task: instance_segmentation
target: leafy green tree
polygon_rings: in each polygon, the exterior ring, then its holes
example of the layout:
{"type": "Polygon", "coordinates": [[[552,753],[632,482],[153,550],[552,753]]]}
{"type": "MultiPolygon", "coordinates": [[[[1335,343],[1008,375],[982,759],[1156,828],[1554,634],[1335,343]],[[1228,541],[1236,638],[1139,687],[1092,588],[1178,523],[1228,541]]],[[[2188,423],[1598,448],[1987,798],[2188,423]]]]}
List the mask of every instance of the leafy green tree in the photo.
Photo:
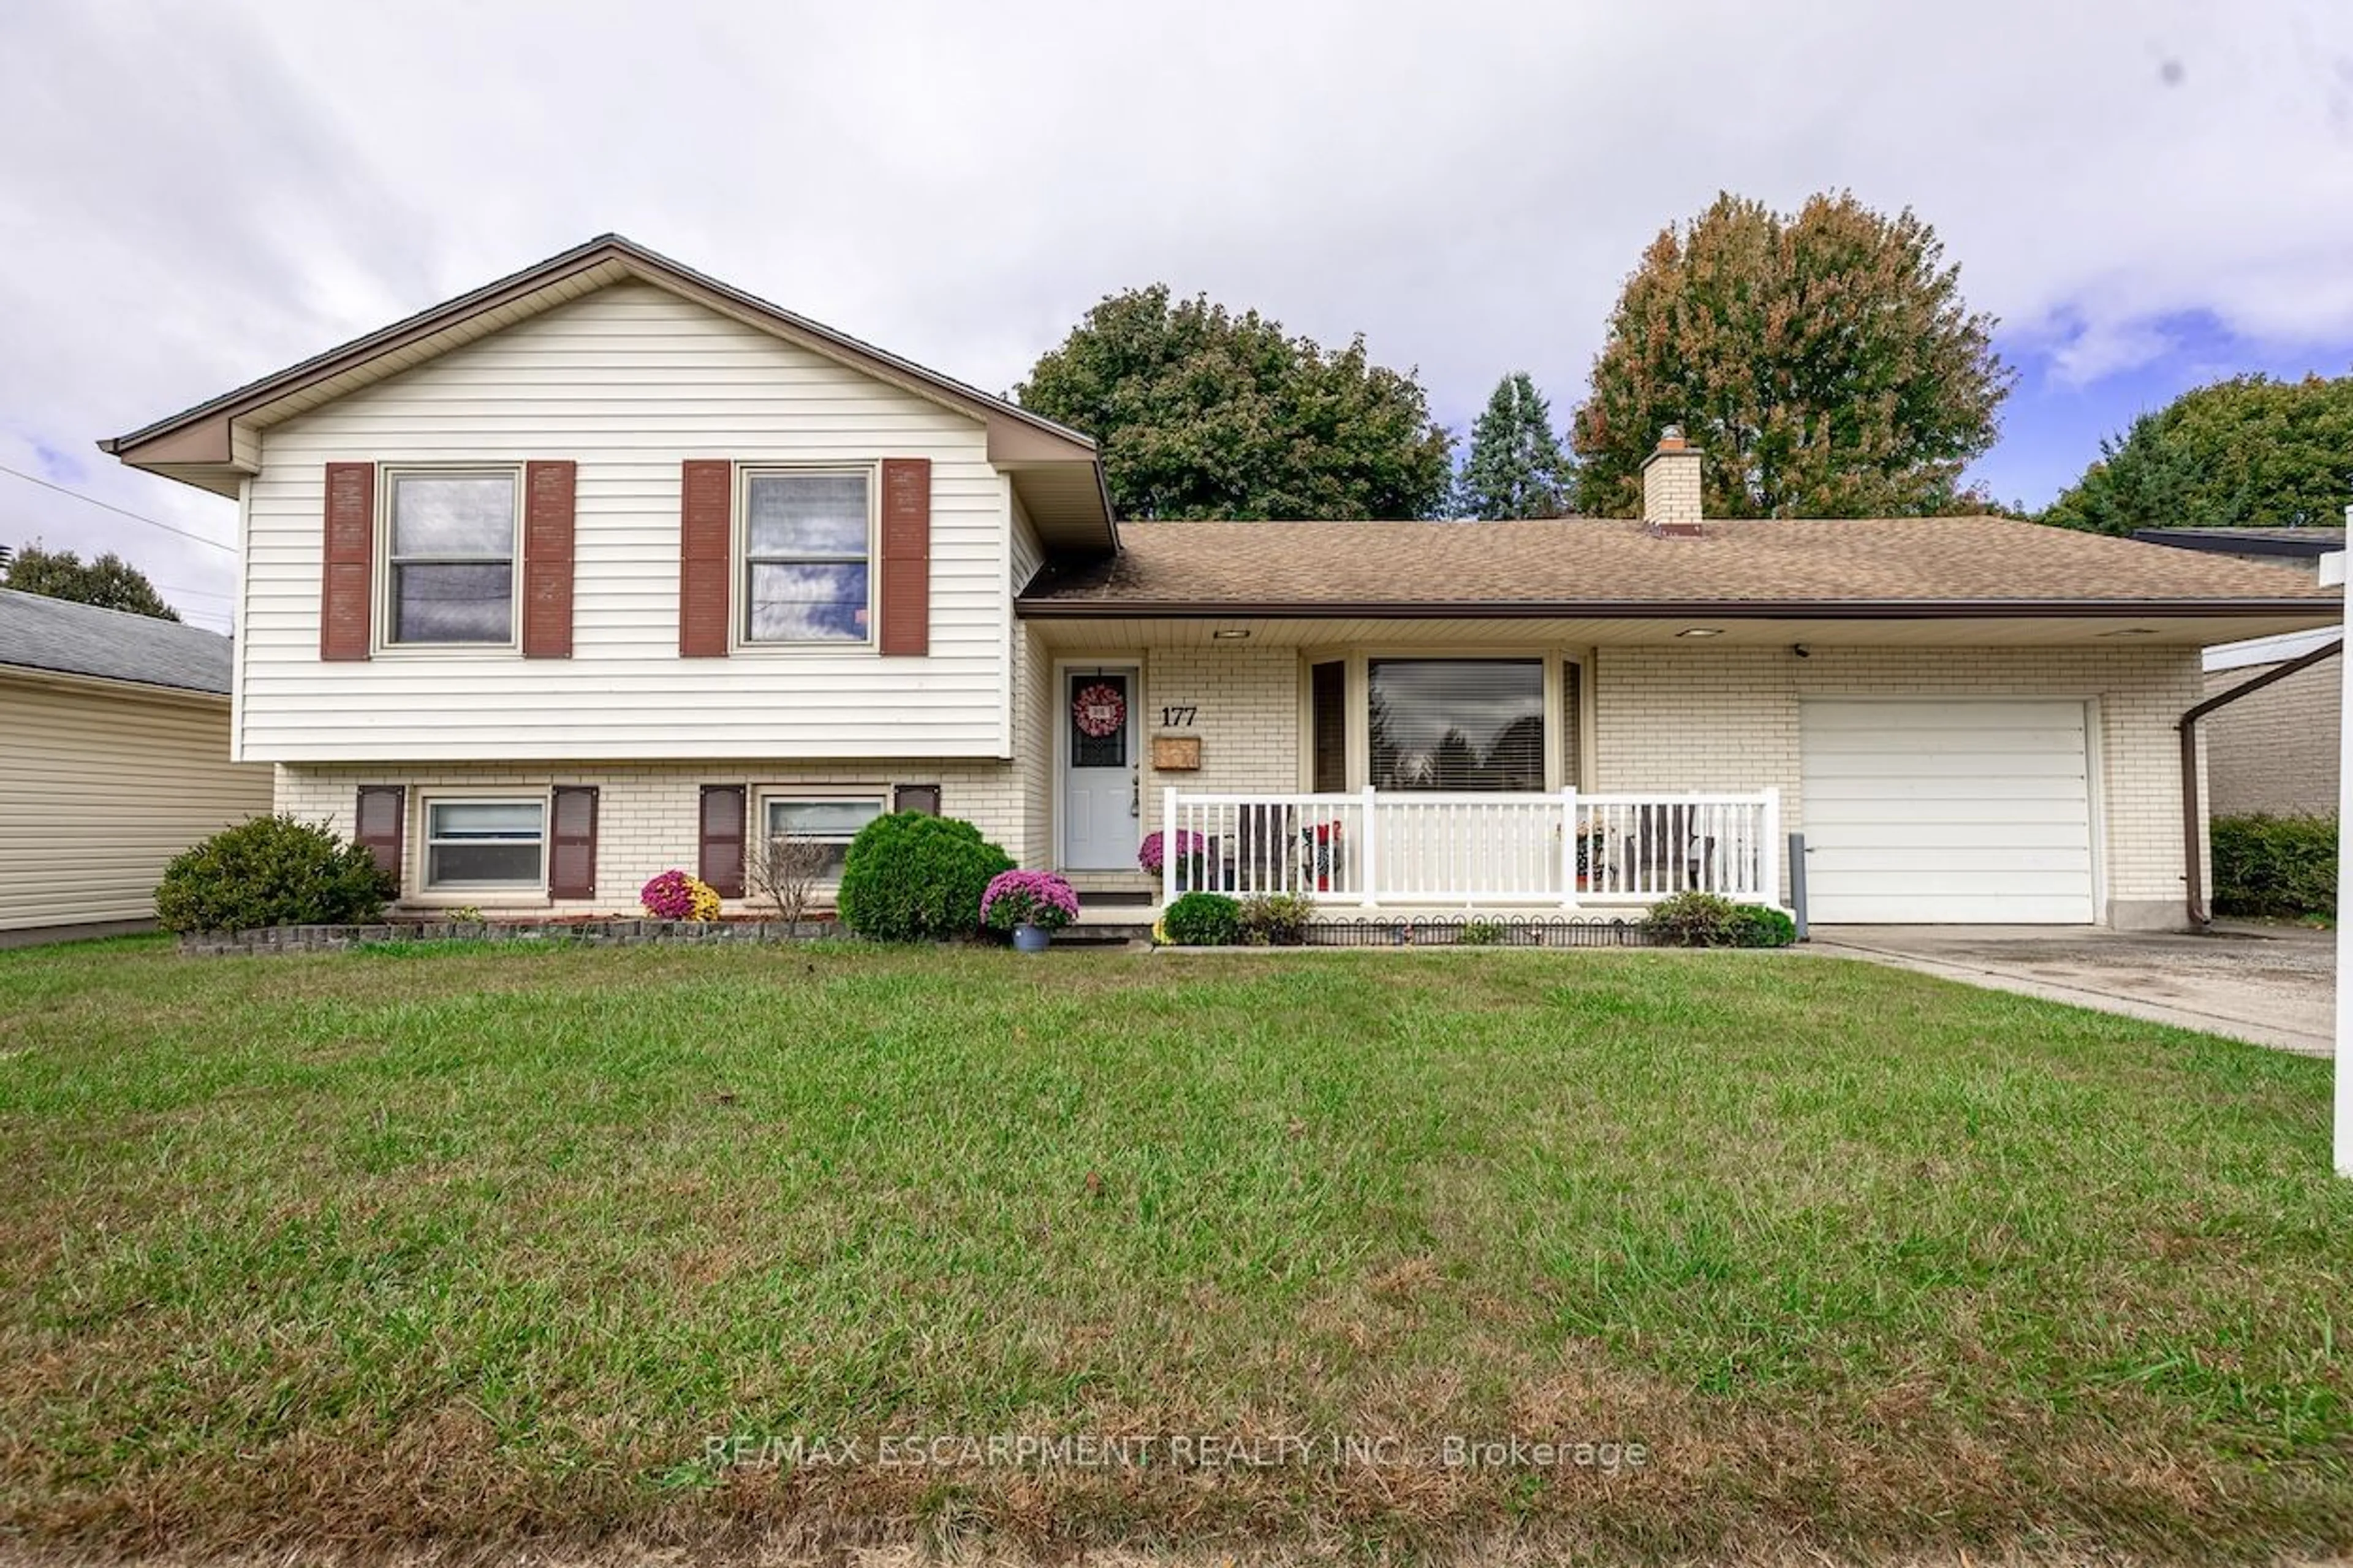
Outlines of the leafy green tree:
{"type": "Polygon", "coordinates": [[[47,552],[37,542],[24,546],[6,560],[5,576],[0,576],[0,585],[16,591],[125,611],[171,621],[181,619],[142,573],[111,552],[85,564],[74,552],[47,552]]]}
{"type": "Polygon", "coordinates": [[[2341,524],[2345,504],[2353,500],[2353,376],[2282,381],[2249,374],[2189,391],[2163,409],[2138,416],[2122,439],[2103,439],[2100,458],[2041,515],[2045,523],[2122,535],[2145,526],[2281,527],[2341,524]]]}
{"type": "Polygon", "coordinates": [[[1667,425],[1681,426],[1705,457],[1704,504],[1708,514],[1727,517],[1925,515],[1982,506],[1982,499],[1960,488],[1960,473],[1997,438],[1997,410],[2014,377],[1991,347],[1992,318],[1968,311],[1933,229],[1907,210],[1890,219],[1842,194],[1814,195],[1792,216],[1725,193],[1690,224],[1661,232],[1626,284],[1572,429],[1580,511],[1627,516],[1639,509],[1641,465],[1667,425]]]}
{"type": "Polygon", "coordinates": [[[1434,423],[1417,375],[1369,363],[1361,334],[1344,350],[1328,351],[1251,310],[1236,315],[1201,297],[1176,301],[1161,284],[1102,300],[1060,345],[1041,358],[1014,395],[1024,407],[1090,434],[1102,443],[1108,487],[1122,516],[1141,519],[1346,519],[1427,517],[1443,508],[1451,483],[1450,436],[1434,423]]]}
{"type": "Polygon", "coordinates": [[[1458,482],[1454,505],[1460,516],[1485,520],[1557,517],[1567,511],[1572,468],[1551,426],[1549,406],[1525,372],[1504,376],[1473,427],[1471,449],[1458,482]]]}

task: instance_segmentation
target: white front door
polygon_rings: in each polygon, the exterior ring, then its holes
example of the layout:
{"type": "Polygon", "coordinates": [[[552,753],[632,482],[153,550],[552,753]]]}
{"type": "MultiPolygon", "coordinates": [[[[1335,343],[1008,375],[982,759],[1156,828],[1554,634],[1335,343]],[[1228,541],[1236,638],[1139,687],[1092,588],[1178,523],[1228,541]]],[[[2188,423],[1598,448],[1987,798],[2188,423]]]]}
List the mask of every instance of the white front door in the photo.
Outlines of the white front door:
{"type": "Polygon", "coordinates": [[[1134,666],[1068,668],[1062,674],[1060,716],[1062,865],[1065,869],[1136,870],[1140,829],[1134,703],[1137,683],[1134,666]]]}
{"type": "Polygon", "coordinates": [[[2084,704],[2074,700],[1990,699],[1957,700],[1809,700],[1801,704],[1802,797],[1810,918],[1817,923],[2090,923],[2095,917],[2093,797],[2084,704]]]}

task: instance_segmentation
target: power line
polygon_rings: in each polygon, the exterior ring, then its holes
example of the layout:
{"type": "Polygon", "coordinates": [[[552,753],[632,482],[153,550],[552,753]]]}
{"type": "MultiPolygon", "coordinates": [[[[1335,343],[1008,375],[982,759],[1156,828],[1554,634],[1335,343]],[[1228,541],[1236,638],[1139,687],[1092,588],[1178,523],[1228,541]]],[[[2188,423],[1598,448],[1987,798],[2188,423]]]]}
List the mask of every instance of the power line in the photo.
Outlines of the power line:
{"type": "Polygon", "coordinates": [[[130,519],[234,554],[235,547],[175,526],[144,516],[37,476],[0,465],[0,472],[130,519]]]}

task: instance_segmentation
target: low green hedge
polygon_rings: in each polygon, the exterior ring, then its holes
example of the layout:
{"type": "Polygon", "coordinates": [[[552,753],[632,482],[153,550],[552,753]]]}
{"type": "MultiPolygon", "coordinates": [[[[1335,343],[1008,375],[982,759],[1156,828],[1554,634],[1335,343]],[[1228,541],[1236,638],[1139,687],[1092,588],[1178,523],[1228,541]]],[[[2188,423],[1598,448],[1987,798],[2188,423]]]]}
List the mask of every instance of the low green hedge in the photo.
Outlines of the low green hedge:
{"type": "Polygon", "coordinates": [[[1795,940],[1795,924],[1788,913],[1767,906],[1738,903],[1715,894],[1694,891],[1672,895],[1654,905],[1645,919],[1645,929],[1656,943],[1666,946],[1768,948],[1790,945],[1795,940]]]}
{"type": "Polygon", "coordinates": [[[2279,816],[2258,815],[2215,816],[2211,825],[2214,912],[2219,915],[2293,918],[2336,915],[2338,824],[2335,815],[2279,816]]]}
{"type": "Polygon", "coordinates": [[[1188,946],[1232,946],[1240,941],[1242,907],[1238,900],[1223,894],[1199,891],[1185,893],[1167,906],[1162,923],[1169,942],[1188,946]]]}

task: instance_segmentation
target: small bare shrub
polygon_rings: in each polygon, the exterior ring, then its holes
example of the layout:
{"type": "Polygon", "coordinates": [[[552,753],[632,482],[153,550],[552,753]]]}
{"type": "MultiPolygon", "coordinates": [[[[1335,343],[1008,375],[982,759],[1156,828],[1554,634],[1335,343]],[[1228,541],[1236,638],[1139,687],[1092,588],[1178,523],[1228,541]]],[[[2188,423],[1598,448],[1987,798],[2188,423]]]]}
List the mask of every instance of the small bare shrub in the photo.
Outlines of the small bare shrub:
{"type": "Polygon", "coordinates": [[[815,887],[826,867],[827,846],[802,834],[789,831],[769,837],[748,858],[747,872],[754,896],[770,901],[778,919],[796,931],[811,904],[815,887]]]}

